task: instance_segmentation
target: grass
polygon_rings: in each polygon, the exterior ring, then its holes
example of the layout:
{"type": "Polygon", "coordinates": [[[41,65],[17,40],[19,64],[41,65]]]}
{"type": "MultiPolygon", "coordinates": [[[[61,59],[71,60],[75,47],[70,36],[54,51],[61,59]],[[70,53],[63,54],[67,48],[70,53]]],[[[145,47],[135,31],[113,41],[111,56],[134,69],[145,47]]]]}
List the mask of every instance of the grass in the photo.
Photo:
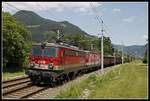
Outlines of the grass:
{"type": "Polygon", "coordinates": [[[3,70],[2,76],[2,80],[7,80],[15,78],[21,76],[25,76],[25,69],[24,68],[14,67],[13,68],[9,67],[10,68],[3,68],[2,72],[3,70]]]}
{"type": "Polygon", "coordinates": [[[135,61],[135,62],[119,65],[107,73],[101,76],[97,75],[91,75],[85,80],[81,81],[81,83],[79,84],[74,84],[66,90],[61,92],[55,97],[58,98],[81,98],[81,94],[82,95],[84,90],[86,89],[90,92],[88,96],[85,98],[146,98],[148,97],[147,90],[148,90],[147,85],[148,81],[147,74],[148,70],[147,68],[148,66],[144,64],[140,61],[135,61]]]}

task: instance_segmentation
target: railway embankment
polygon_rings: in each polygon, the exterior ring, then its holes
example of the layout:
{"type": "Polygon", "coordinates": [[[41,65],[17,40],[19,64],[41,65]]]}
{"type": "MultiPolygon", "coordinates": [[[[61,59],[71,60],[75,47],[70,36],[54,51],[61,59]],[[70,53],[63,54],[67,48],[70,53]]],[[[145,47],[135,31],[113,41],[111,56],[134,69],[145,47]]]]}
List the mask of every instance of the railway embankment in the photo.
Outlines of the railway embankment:
{"type": "Polygon", "coordinates": [[[81,98],[85,99],[92,98],[107,98],[105,99],[114,98],[131,98],[129,99],[136,98],[148,98],[148,65],[144,64],[140,61],[133,61],[135,62],[128,63],[121,65],[111,66],[113,67],[106,72],[105,71],[103,75],[99,75],[98,71],[97,73],[95,72],[93,73],[85,79],[84,80],[80,80],[80,82],[72,83],[72,85],[66,89],[61,91],[60,92],[57,96],[54,97],[59,98],[81,98]]]}

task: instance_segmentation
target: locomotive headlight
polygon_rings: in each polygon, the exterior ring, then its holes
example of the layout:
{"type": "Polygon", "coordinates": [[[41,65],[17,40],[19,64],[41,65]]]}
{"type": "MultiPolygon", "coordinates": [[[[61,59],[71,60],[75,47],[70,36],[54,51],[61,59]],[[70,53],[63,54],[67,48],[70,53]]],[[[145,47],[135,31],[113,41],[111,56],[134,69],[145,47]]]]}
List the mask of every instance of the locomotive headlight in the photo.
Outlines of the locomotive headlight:
{"type": "Polygon", "coordinates": [[[54,66],[53,63],[51,63],[48,65],[48,69],[53,69],[54,66]]]}
{"type": "Polygon", "coordinates": [[[36,64],[32,63],[31,62],[30,67],[34,67],[35,65],[36,64]]]}

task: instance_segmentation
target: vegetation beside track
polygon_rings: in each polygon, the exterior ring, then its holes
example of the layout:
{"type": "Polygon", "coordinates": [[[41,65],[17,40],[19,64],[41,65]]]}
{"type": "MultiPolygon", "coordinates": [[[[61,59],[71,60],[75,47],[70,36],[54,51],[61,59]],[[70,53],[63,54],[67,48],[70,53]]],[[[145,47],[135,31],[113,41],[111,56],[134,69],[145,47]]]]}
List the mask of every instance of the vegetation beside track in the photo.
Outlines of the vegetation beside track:
{"type": "Polygon", "coordinates": [[[25,69],[23,68],[16,67],[18,68],[14,67],[16,68],[3,68],[2,78],[3,82],[5,80],[13,79],[14,78],[26,76],[25,73],[25,69]]]}
{"type": "Polygon", "coordinates": [[[57,95],[56,98],[146,98],[148,97],[147,90],[148,90],[147,85],[148,81],[147,74],[148,70],[147,68],[148,66],[144,64],[140,61],[134,61],[134,62],[121,65],[117,65],[111,70],[107,73],[103,75],[92,75],[86,79],[80,82],[82,83],[78,84],[74,84],[66,90],[59,92],[61,93],[57,95]]]}

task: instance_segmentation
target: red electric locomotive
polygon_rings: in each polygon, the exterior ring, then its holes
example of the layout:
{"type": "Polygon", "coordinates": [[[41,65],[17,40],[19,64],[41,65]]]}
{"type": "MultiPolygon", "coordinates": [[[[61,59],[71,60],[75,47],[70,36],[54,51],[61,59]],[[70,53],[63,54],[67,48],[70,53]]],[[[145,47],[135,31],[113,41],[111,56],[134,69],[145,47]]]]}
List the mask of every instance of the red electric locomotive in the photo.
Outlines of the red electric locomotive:
{"type": "MultiPolygon", "coordinates": [[[[59,81],[63,81],[67,79],[70,79],[79,74],[90,70],[94,70],[99,69],[101,64],[101,60],[100,53],[96,52],[86,51],[88,50],[82,50],[77,47],[69,45],[62,43],[48,43],[46,44],[35,44],[33,45],[31,53],[29,59],[30,66],[29,67],[27,73],[33,83],[40,83],[42,82],[47,83],[51,83],[59,81]]],[[[113,65],[114,65],[114,57],[108,57],[104,56],[104,66],[113,65]]],[[[116,64],[121,63],[120,58],[116,57],[116,61],[115,59],[116,64]]]]}
{"type": "Polygon", "coordinates": [[[59,80],[63,80],[67,78],[68,77],[72,77],[86,68],[90,68],[93,66],[99,66],[100,64],[100,55],[97,53],[92,53],[88,51],[80,50],[79,48],[65,44],[47,43],[47,44],[40,45],[42,44],[35,44],[33,45],[31,54],[29,59],[30,67],[27,72],[28,76],[30,77],[32,82],[36,83],[43,82],[55,82],[59,80]]]}

